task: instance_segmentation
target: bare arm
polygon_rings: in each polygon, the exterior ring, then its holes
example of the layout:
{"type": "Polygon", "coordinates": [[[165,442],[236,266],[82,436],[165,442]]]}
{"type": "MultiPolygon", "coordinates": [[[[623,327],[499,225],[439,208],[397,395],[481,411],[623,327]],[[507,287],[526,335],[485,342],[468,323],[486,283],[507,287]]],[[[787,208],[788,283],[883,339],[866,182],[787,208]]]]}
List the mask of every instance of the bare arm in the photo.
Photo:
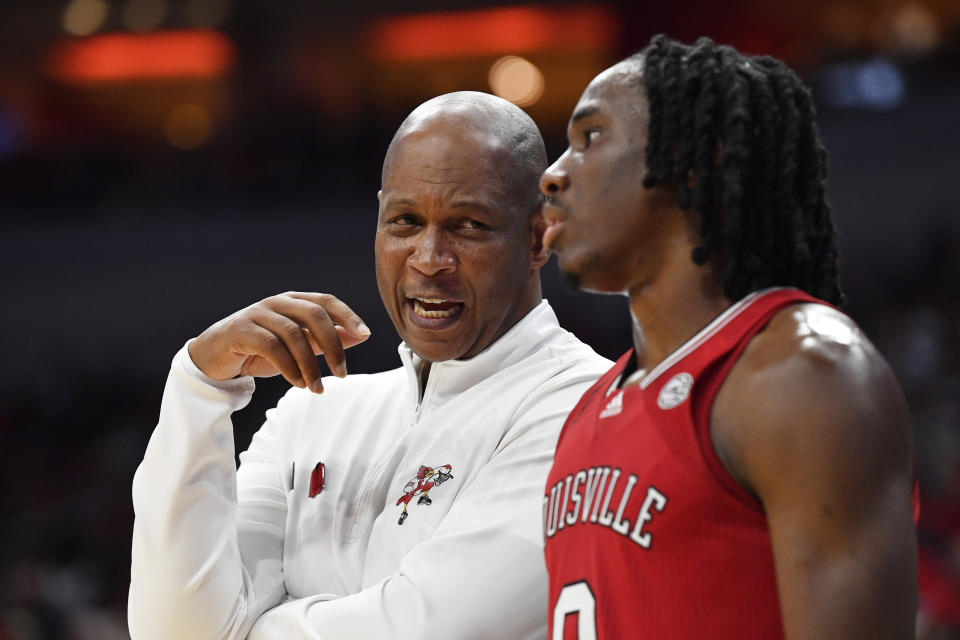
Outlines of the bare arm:
{"type": "Polygon", "coordinates": [[[916,544],[912,513],[913,465],[908,413],[898,385],[886,363],[851,321],[838,312],[819,305],[802,305],[782,311],[750,345],[719,392],[712,414],[712,435],[719,455],[734,477],[762,502],[769,524],[786,639],[913,639],[916,608],[916,544]]]}

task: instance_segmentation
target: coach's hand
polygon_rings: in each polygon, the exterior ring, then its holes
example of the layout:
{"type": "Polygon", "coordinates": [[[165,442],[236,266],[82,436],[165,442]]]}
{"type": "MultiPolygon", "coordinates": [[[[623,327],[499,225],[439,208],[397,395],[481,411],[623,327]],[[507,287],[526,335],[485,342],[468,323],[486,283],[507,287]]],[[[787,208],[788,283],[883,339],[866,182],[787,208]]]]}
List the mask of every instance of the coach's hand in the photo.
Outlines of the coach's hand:
{"type": "Polygon", "coordinates": [[[189,344],[189,354],[194,363],[210,378],[224,380],[243,375],[269,377],[280,373],[293,385],[319,393],[323,392],[320,369],[316,356],[323,354],[332,372],[340,378],[347,375],[344,350],[367,339],[371,333],[359,316],[333,295],[318,293],[288,292],[267,298],[235,313],[211,326],[189,344]]]}

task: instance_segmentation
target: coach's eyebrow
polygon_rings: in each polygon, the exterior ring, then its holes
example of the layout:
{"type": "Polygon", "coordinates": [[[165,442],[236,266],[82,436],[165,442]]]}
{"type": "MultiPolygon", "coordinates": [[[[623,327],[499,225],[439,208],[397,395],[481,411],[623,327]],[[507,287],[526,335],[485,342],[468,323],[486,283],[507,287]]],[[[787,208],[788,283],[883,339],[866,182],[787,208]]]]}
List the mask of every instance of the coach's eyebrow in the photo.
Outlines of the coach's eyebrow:
{"type": "Polygon", "coordinates": [[[416,203],[413,199],[407,198],[390,198],[384,206],[385,208],[397,206],[401,206],[416,207],[416,203]]]}
{"type": "Polygon", "coordinates": [[[494,210],[494,208],[487,204],[477,200],[459,200],[451,204],[451,209],[473,209],[485,212],[490,212],[494,210]]]}
{"type": "Polygon", "coordinates": [[[587,105],[577,109],[571,117],[571,124],[593,115],[600,111],[599,107],[595,105],[587,105]]]}

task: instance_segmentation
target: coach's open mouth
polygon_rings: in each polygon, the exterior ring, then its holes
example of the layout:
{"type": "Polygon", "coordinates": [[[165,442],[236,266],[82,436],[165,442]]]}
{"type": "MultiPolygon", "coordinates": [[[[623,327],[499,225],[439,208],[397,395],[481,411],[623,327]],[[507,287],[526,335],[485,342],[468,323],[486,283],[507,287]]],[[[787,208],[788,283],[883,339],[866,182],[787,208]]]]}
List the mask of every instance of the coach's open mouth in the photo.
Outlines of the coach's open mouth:
{"type": "Polygon", "coordinates": [[[461,316],[465,303],[437,298],[414,297],[408,299],[408,315],[415,325],[429,329],[441,329],[451,325],[461,316]]]}

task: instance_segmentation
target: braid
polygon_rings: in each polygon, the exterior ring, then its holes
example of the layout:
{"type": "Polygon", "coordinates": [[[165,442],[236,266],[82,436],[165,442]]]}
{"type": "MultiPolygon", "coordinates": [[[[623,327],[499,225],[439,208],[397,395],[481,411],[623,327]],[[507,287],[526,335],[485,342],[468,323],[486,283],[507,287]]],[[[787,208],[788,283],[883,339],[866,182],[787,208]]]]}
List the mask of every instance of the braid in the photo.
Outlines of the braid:
{"type": "Polygon", "coordinates": [[[749,127],[750,123],[748,84],[737,68],[735,53],[727,47],[720,47],[721,65],[721,79],[726,88],[723,97],[726,108],[723,117],[723,150],[720,161],[722,176],[722,188],[721,205],[724,215],[721,226],[726,245],[722,275],[726,289],[743,290],[746,285],[745,279],[750,265],[746,262],[753,256],[744,249],[746,236],[742,206],[749,193],[751,176],[749,127]]]}
{"type": "Polygon", "coordinates": [[[661,149],[667,152],[663,154],[662,165],[668,176],[675,176],[675,145],[679,136],[681,112],[682,110],[680,102],[681,61],[678,55],[666,55],[662,61],[661,90],[663,97],[663,110],[664,116],[661,137],[661,149]]]}
{"type": "MultiPolygon", "coordinates": [[[[767,265],[775,277],[787,272],[784,253],[780,250],[779,244],[782,238],[783,216],[766,216],[764,212],[775,210],[777,200],[775,196],[776,182],[772,180],[770,167],[776,167],[780,160],[777,154],[780,138],[777,127],[778,115],[778,106],[770,86],[770,79],[754,59],[743,64],[744,73],[749,84],[751,93],[755,98],[751,103],[750,117],[753,124],[752,136],[755,146],[752,153],[751,174],[757,177],[754,190],[755,196],[749,203],[750,217],[754,222],[746,231],[748,245],[761,247],[761,254],[771,256],[774,263],[767,265]]],[[[757,256],[752,256],[754,262],[750,269],[762,269],[764,264],[756,264],[757,256]]]]}
{"type": "Polygon", "coordinates": [[[701,213],[701,230],[702,245],[694,249],[692,259],[698,264],[705,264],[709,257],[713,245],[714,195],[712,187],[714,182],[715,157],[717,150],[714,130],[716,125],[718,100],[717,71],[719,64],[714,51],[715,45],[709,38],[701,38],[696,44],[690,56],[690,66],[700,70],[700,88],[699,99],[694,98],[695,126],[694,134],[695,142],[695,161],[692,169],[696,179],[693,197],[693,209],[701,213]]]}
{"type": "Polygon", "coordinates": [[[725,295],[736,300],[755,290],[771,286],[794,286],[835,304],[844,301],[838,278],[836,231],[825,196],[826,153],[819,139],[811,94],[792,70],[780,61],[768,56],[748,58],[729,46],[719,46],[706,37],[687,47],[660,34],[634,58],[642,60],[643,84],[649,107],[646,187],[673,181],[679,207],[700,213],[701,245],[693,249],[692,260],[703,265],[715,251],[720,253],[722,279],[725,295]]]}
{"type": "MultiPolygon", "coordinates": [[[[805,216],[813,220],[814,241],[809,244],[811,279],[820,280],[838,271],[837,232],[825,194],[825,182],[828,160],[827,152],[820,141],[816,121],[815,107],[810,92],[804,87],[799,96],[803,126],[801,130],[801,139],[805,141],[803,148],[805,154],[801,155],[803,171],[803,186],[798,191],[804,195],[802,206],[805,216]]],[[[842,301],[844,297],[838,281],[833,280],[830,295],[842,301]]]]}
{"type": "MultiPolygon", "coordinates": [[[[691,192],[689,176],[692,174],[695,151],[695,123],[696,115],[694,110],[679,108],[676,141],[676,161],[673,174],[677,175],[678,203],[683,209],[689,209],[691,205],[691,192]]],[[[685,59],[682,71],[683,75],[679,82],[683,94],[678,96],[680,106],[690,104],[695,98],[700,85],[696,78],[689,78],[689,67],[685,59]]]]}
{"type": "Polygon", "coordinates": [[[804,275],[808,272],[809,250],[804,242],[794,242],[794,239],[802,236],[804,222],[802,208],[793,196],[798,173],[799,125],[800,118],[795,99],[795,84],[785,70],[782,64],[772,58],[766,58],[761,64],[765,65],[771,75],[773,81],[776,101],[780,111],[781,133],[777,138],[778,146],[776,161],[779,170],[775,176],[774,197],[780,203],[782,215],[778,216],[778,245],[784,258],[782,267],[787,274],[791,268],[804,275]]]}
{"type": "MultiPolygon", "coordinates": [[[[647,151],[648,169],[648,175],[644,181],[644,187],[651,188],[657,181],[667,179],[670,174],[664,164],[664,158],[670,154],[661,151],[663,136],[661,127],[656,132],[650,131],[648,135],[647,151]]],[[[658,87],[661,83],[660,67],[668,47],[668,42],[665,36],[660,35],[654,37],[647,49],[645,60],[647,67],[645,74],[647,81],[655,82],[658,87]]],[[[648,101],[649,116],[662,120],[663,102],[663,94],[658,91],[656,96],[649,96],[648,101]]]]}

